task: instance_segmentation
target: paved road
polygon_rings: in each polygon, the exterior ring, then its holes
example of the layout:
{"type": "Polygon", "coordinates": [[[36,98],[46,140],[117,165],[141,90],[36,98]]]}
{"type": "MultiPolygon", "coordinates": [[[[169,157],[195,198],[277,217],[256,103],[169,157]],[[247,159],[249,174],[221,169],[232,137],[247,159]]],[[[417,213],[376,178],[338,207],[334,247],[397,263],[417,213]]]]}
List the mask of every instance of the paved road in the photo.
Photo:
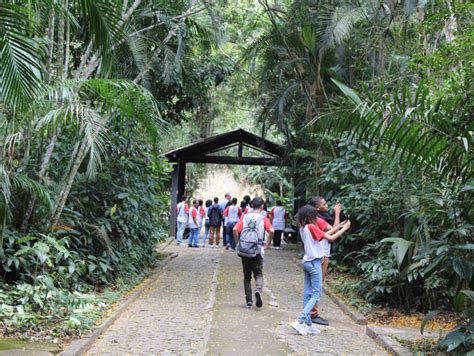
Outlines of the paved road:
{"type": "Polygon", "coordinates": [[[244,306],[243,279],[240,260],[235,254],[220,248],[194,248],[170,246],[166,250],[179,252],[179,256],[173,260],[160,272],[160,276],[97,341],[89,351],[88,355],[155,354],[214,354],[231,355],[286,354],[371,355],[381,355],[386,354],[374,341],[365,335],[365,328],[354,323],[328,298],[324,296],[321,303],[322,315],[328,318],[332,325],[321,328],[321,335],[298,336],[289,325],[298,315],[302,302],[303,272],[293,259],[297,251],[290,247],[283,250],[267,250],[264,265],[265,284],[263,308],[247,310],[244,306]]]}

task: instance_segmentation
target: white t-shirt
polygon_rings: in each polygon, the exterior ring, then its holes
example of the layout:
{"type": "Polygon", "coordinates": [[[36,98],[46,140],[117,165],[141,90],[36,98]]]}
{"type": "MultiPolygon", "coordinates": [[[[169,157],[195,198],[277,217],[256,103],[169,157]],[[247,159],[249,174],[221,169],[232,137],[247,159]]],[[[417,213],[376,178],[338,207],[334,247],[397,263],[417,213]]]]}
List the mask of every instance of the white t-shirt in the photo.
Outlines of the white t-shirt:
{"type": "Polygon", "coordinates": [[[200,214],[202,214],[201,210],[205,209],[201,207],[200,206],[197,210],[197,215],[196,219],[198,224],[198,227],[202,226],[203,219],[204,217],[200,214]]]}
{"type": "Polygon", "coordinates": [[[191,207],[190,211],[189,209],[189,218],[188,222],[189,228],[197,228],[200,226],[194,222],[193,213],[197,214],[196,215],[196,220],[198,223],[198,218],[199,214],[198,210],[194,207],[191,207]]]}
{"type": "Polygon", "coordinates": [[[302,240],[304,244],[305,253],[303,258],[303,262],[311,261],[318,258],[322,258],[324,255],[323,246],[320,240],[324,240],[324,232],[315,225],[311,224],[307,224],[304,228],[300,228],[300,235],[302,240]],[[315,235],[316,239],[312,237],[315,235]]]}
{"type": "Polygon", "coordinates": [[[185,208],[186,203],[182,202],[180,202],[177,206],[177,221],[182,223],[186,223],[188,222],[188,218],[185,208]]]}
{"type": "Polygon", "coordinates": [[[272,221],[272,225],[275,230],[284,230],[285,228],[285,219],[286,211],[282,206],[277,206],[272,209],[272,214],[273,218],[272,221]]]}
{"type": "Polygon", "coordinates": [[[240,208],[234,205],[232,205],[227,208],[226,207],[227,213],[227,220],[225,220],[229,223],[235,223],[239,221],[239,212],[240,208]]]}
{"type": "Polygon", "coordinates": [[[331,247],[329,241],[325,239],[324,238],[321,242],[323,249],[323,253],[325,257],[330,257],[331,251],[331,247]]]}

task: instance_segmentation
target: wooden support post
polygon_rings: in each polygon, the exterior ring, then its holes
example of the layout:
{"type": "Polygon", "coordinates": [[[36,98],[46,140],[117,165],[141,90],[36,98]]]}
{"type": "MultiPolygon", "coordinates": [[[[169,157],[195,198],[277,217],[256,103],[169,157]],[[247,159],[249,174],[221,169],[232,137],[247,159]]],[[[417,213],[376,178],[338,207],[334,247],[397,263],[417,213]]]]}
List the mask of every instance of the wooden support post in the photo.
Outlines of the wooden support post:
{"type": "Polygon", "coordinates": [[[178,180],[177,201],[181,201],[182,196],[185,194],[185,181],[186,167],[186,163],[184,162],[179,162],[178,173],[178,180]]]}
{"type": "Polygon", "coordinates": [[[173,165],[172,179],[171,190],[171,196],[170,219],[169,223],[170,227],[169,234],[171,236],[176,236],[176,207],[181,198],[184,194],[185,182],[185,162],[180,162],[173,165]]]}
{"type": "Polygon", "coordinates": [[[176,236],[176,209],[177,201],[178,193],[177,195],[178,189],[178,175],[179,165],[174,163],[173,167],[171,187],[171,191],[170,198],[171,202],[170,211],[170,219],[169,224],[170,228],[169,233],[170,236],[176,236]]]}

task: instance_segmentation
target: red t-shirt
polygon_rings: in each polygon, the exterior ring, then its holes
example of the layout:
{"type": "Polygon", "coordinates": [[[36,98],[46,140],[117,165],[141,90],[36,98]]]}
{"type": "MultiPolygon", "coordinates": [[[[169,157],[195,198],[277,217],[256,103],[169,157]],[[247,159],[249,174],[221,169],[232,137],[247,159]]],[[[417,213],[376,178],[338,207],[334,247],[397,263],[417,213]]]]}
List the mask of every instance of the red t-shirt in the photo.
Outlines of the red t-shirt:
{"type": "Polygon", "coordinates": [[[326,221],[318,217],[316,223],[317,224],[309,224],[307,225],[313,239],[319,241],[321,241],[324,237],[324,231],[329,225],[326,221]]]}
{"type": "MultiPolygon", "coordinates": [[[[272,229],[272,225],[270,221],[267,217],[264,217],[263,222],[264,220],[264,228],[267,232],[271,230],[272,229]]],[[[234,229],[236,229],[238,232],[240,234],[243,228],[243,220],[244,216],[242,216],[239,221],[235,226],[234,229]]]]}

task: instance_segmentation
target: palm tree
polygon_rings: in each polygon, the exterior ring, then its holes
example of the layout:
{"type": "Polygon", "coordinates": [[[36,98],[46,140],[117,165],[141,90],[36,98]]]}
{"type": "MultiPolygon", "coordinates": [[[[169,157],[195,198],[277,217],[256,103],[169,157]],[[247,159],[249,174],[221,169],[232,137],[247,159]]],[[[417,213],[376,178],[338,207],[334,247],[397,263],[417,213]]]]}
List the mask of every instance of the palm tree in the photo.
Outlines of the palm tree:
{"type": "MultiPolygon", "coordinates": [[[[110,118],[119,115],[130,120],[134,120],[145,129],[152,141],[156,143],[165,123],[161,118],[156,99],[138,83],[146,84],[151,70],[161,75],[161,80],[169,84],[180,81],[186,38],[193,38],[186,32],[201,33],[203,29],[192,17],[208,13],[209,6],[188,1],[176,5],[145,0],[125,2],[117,0],[48,0],[6,4],[0,5],[0,62],[7,65],[0,65],[0,105],[4,105],[12,123],[10,136],[25,137],[23,141],[15,140],[16,150],[2,154],[5,159],[5,170],[12,179],[16,168],[7,165],[15,158],[26,162],[31,177],[41,184],[47,181],[52,158],[60,148],[70,153],[63,171],[57,177],[60,189],[54,192],[54,203],[50,225],[57,224],[67,200],[71,186],[84,160],[88,159],[87,172],[91,177],[96,171],[103,154],[110,118]],[[29,147],[36,145],[39,139],[43,142],[44,151],[37,157],[37,164],[32,167],[33,159],[22,160],[21,153],[29,151],[29,147]],[[73,43],[85,43],[81,48],[74,48],[73,43]],[[124,78],[119,80],[108,79],[114,75],[124,78]]],[[[35,207],[36,198],[33,194],[27,205],[21,229],[25,230],[35,207]]],[[[10,196],[5,189],[4,200],[7,207],[10,196]]]]}
{"type": "Polygon", "coordinates": [[[41,62],[43,46],[35,37],[38,33],[37,29],[31,25],[31,18],[35,14],[29,9],[13,3],[2,3],[0,6],[0,101],[16,110],[21,110],[32,101],[36,98],[41,87],[42,72],[41,62]]]}
{"type": "MultiPolygon", "coordinates": [[[[474,157],[470,148],[473,144],[472,125],[469,121],[469,113],[453,106],[452,102],[432,95],[429,86],[421,82],[414,91],[408,82],[402,81],[395,89],[392,95],[379,98],[361,99],[357,93],[343,84],[333,80],[344,95],[333,103],[331,111],[324,115],[322,119],[314,123],[315,129],[324,132],[330,132],[334,135],[341,135],[345,132],[361,142],[367,142],[371,148],[392,155],[392,159],[399,156],[399,165],[408,169],[412,168],[416,165],[422,165],[425,171],[446,179],[454,185],[458,185],[467,181],[472,178],[474,157]],[[460,120],[465,123],[462,133],[448,124],[460,120]]],[[[469,110],[470,106],[466,105],[464,110],[469,110]]]]}
{"type": "Polygon", "coordinates": [[[316,2],[303,0],[295,1],[286,9],[282,6],[270,5],[267,0],[259,0],[267,15],[271,26],[270,31],[256,42],[257,51],[262,53],[263,65],[260,71],[260,78],[262,85],[262,90],[265,94],[265,102],[262,116],[270,118],[285,135],[291,146],[294,139],[292,132],[301,128],[320,114],[321,109],[327,105],[330,93],[333,87],[330,78],[337,75],[337,63],[334,51],[349,35],[353,26],[364,14],[360,7],[343,2],[341,6],[323,6],[320,2],[316,2]]]}

